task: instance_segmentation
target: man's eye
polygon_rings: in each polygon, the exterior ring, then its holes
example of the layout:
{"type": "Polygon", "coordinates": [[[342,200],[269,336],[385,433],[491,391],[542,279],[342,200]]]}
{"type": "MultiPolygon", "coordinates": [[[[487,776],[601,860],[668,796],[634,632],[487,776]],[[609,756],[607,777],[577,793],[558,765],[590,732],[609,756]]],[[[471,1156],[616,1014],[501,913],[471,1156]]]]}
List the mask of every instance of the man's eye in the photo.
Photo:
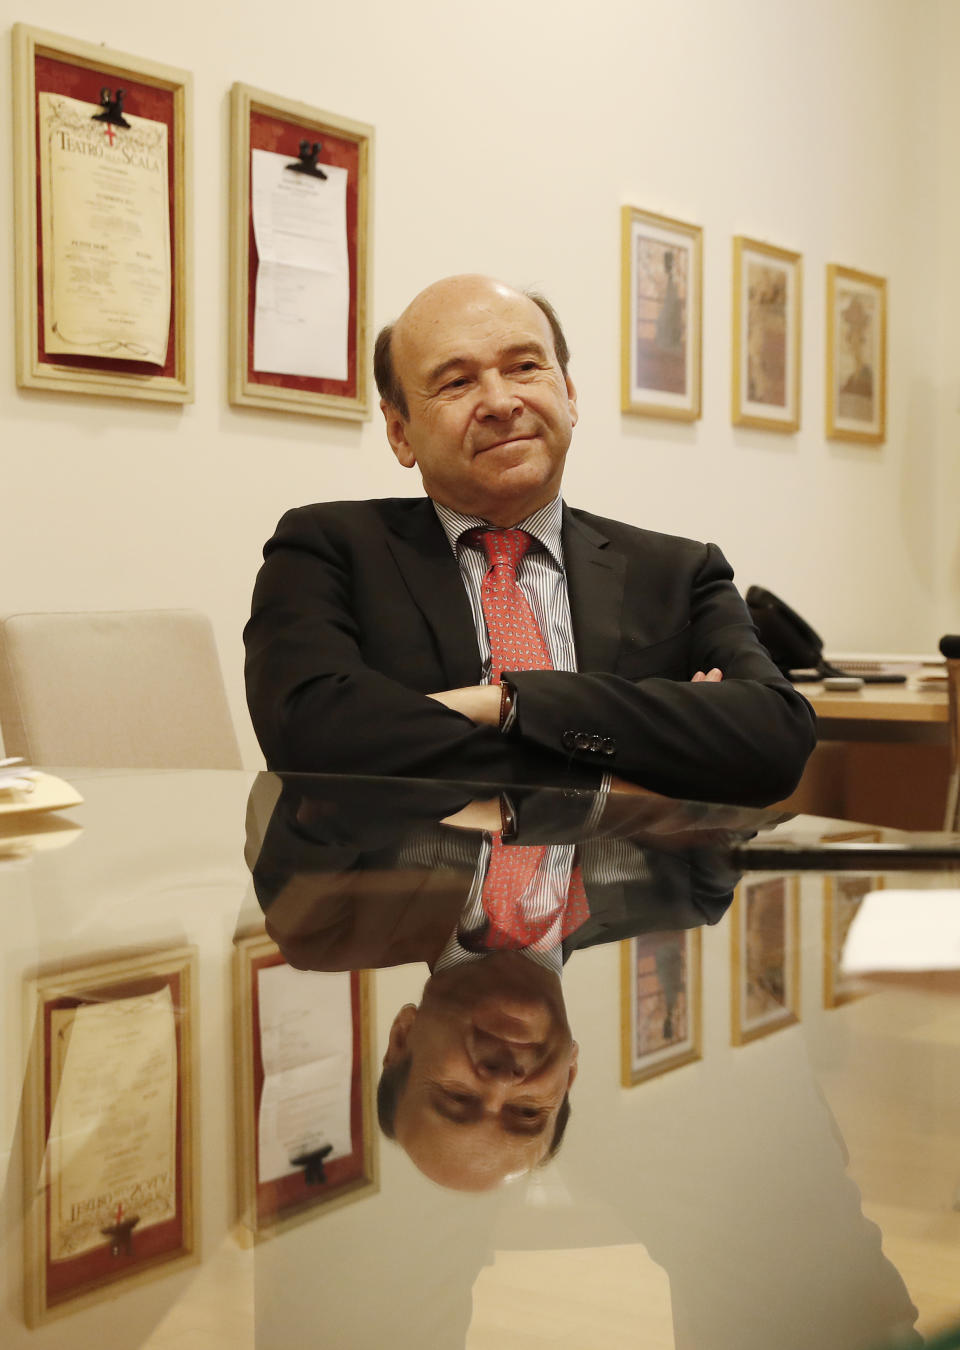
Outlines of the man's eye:
{"type": "Polygon", "coordinates": [[[449,381],[443,386],[446,389],[455,389],[464,387],[467,383],[467,377],[461,376],[449,381]]]}
{"type": "Polygon", "coordinates": [[[513,1113],[516,1118],[526,1123],[540,1120],[542,1113],[540,1109],[532,1106],[518,1106],[513,1108],[513,1113]]]}

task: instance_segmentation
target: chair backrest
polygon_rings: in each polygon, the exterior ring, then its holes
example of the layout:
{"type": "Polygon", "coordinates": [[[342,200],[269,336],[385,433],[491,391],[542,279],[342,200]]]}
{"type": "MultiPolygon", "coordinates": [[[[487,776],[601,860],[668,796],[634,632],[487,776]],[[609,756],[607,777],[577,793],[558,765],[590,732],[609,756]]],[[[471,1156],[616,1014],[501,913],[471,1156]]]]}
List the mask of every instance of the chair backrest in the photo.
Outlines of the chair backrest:
{"type": "Polygon", "coordinates": [[[0,725],[7,755],[20,755],[37,766],[145,768],[240,768],[241,757],[229,710],[211,624],[206,616],[190,610],[152,610],[144,611],[15,614],[0,620],[0,725]]]}

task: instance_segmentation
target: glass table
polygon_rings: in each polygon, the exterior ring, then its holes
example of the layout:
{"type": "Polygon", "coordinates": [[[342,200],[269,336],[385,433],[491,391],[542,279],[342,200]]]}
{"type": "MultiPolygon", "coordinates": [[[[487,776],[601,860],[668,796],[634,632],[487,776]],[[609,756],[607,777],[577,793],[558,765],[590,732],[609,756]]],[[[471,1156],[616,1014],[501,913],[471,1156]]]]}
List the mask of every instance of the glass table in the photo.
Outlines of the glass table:
{"type": "Polygon", "coordinates": [[[688,1350],[846,1350],[947,1343],[960,1314],[960,931],[960,839],[629,794],[436,782],[215,773],[61,771],[85,800],[66,813],[0,816],[0,900],[4,924],[1,1140],[4,1252],[0,1345],[19,1347],[321,1347],[325,1350],[660,1346],[688,1350]]]}

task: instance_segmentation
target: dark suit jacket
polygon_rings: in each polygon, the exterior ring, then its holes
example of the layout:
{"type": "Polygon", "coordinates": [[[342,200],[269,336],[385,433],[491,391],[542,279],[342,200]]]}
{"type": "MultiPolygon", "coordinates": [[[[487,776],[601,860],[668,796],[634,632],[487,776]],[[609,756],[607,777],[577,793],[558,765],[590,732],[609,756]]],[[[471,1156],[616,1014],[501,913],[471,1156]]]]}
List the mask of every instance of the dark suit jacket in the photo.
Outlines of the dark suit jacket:
{"type": "Polygon", "coordinates": [[[716,546],[651,532],[564,507],[563,544],[579,673],[532,671],[508,674],[518,693],[518,725],[509,740],[422,695],[479,683],[481,670],[469,602],[445,535],[428,498],[315,504],[286,513],[266,548],[245,633],[248,704],[268,765],[279,770],[537,781],[571,767],[607,769],[669,796],[758,804],[782,799],[794,788],[815,738],[812,712],[761,647],[728,565],[716,546]],[[725,676],[721,684],[689,684],[693,672],[718,666],[725,676]]]}

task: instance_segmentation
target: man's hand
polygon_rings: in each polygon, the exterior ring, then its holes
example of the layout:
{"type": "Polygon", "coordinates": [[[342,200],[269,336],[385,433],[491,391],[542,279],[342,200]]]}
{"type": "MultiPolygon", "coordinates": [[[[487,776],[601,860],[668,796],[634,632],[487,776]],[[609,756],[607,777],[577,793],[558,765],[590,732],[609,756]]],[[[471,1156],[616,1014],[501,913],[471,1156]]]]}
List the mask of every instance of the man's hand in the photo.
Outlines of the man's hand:
{"type": "Polygon", "coordinates": [[[722,679],[722,673],[719,668],[712,668],[709,672],[705,673],[702,671],[697,671],[691,680],[692,683],[703,682],[720,682],[722,679]]]}
{"type": "Polygon", "coordinates": [[[429,694],[428,696],[479,724],[485,724],[498,728],[500,724],[501,686],[491,685],[472,686],[429,694]]]}

